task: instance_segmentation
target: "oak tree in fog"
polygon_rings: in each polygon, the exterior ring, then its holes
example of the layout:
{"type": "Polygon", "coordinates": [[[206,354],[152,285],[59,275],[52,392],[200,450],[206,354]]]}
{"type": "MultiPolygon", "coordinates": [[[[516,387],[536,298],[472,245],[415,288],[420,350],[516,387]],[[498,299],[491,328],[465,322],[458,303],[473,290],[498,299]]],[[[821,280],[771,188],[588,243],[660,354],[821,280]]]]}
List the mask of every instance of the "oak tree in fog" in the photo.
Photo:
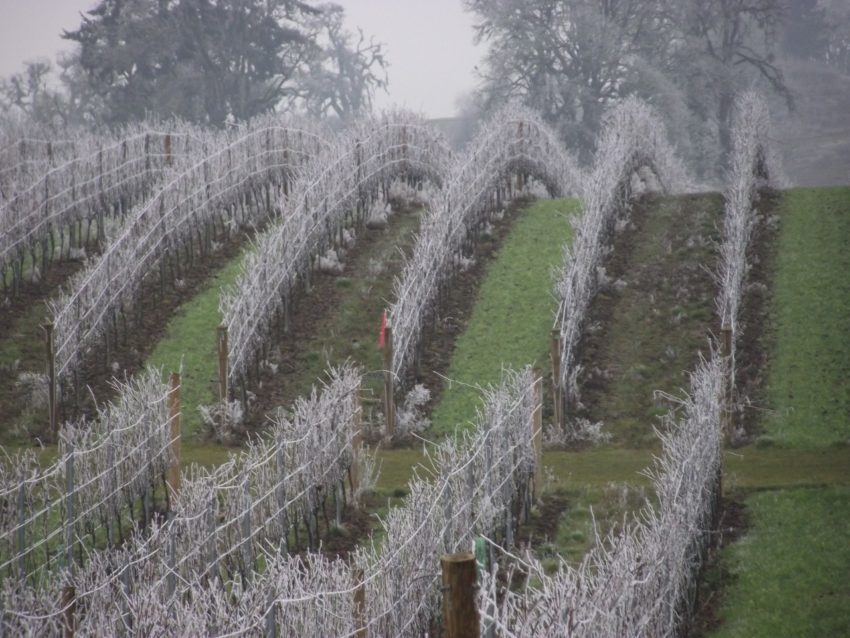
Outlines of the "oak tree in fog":
{"type": "Polygon", "coordinates": [[[371,110],[374,91],[387,87],[386,62],[381,44],[367,38],[361,29],[355,35],[344,28],[344,10],[339,5],[329,5],[307,22],[314,31],[316,40],[320,46],[320,52],[311,59],[301,84],[308,112],[317,116],[334,115],[344,120],[371,110]]]}
{"type": "Polygon", "coordinates": [[[619,99],[632,90],[640,73],[640,59],[659,57],[667,44],[659,37],[666,29],[668,24],[661,12],[663,3],[654,0],[534,0],[464,0],[465,7],[477,15],[476,34],[478,41],[489,43],[483,74],[485,106],[497,106],[512,97],[518,97],[542,114],[573,145],[583,149],[591,145],[599,126],[601,115],[608,104],[619,99]]]}
{"type": "Polygon", "coordinates": [[[783,3],[779,0],[689,0],[681,2],[671,0],[671,12],[684,46],[676,52],[677,66],[682,72],[679,81],[691,97],[695,109],[705,109],[705,117],[716,119],[720,145],[724,156],[731,151],[731,133],[734,101],[737,93],[749,83],[760,80],[787,99],[791,106],[791,96],[786,86],[782,72],[776,61],[776,47],[783,14],[783,3]]]}
{"type": "MultiPolygon", "coordinates": [[[[79,28],[64,33],[63,37],[79,44],[79,63],[84,80],[104,103],[103,119],[110,124],[136,120],[152,114],[220,125],[231,115],[239,121],[281,107],[285,108],[314,99],[314,90],[329,91],[326,85],[317,86],[312,75],[326,71],[325,62],[338,46],[348,59],[369,69],[381,68],[384,61],[369,48],[347,49],[348,40],[332,43],[330,53],[324,49],[317,24],[341,25],[342,9],[333,5],[318,6],[297,0],[103,0],[85,16],[79,28]]],[[[372,91],[382,83],[378,75],[366,74],[356,86],[357,96],[349,86],[344,90],[355,109],[367,104],[372,91]]],[[[334,32],[341,38],[345,35],[339,26],[334,32]]]]}
{"type": "Polygon", "coordinates": [[[782,0],[464,0],[465,7],[475,15],[477,40],[488,44],[481,93],[485,107],[516,96],[540,112],[574,148],[587,152],[600,126],[600,115],[609,104],[635,94],[655,104],[672,125],[695,138],[693,157],[708,157],[704,138],[710,137],[724,152],[728,152],[732,101],[736,91],[758,81],[787,96],[783,77],[773,55],[782,14],[782,0]]]}
{"type": "Polygon", "coordinates": [[[40,60],[26,63],[23,71],[0,80],[0,106],[4,110],[15,109],[30,116],[39,121],[49,121],[53,119],[54,114],[62,112],[63,98],[57,91],[51,89],[48,84],[48,78],[51,71],[51,66],[49,62],[40,60]]]}

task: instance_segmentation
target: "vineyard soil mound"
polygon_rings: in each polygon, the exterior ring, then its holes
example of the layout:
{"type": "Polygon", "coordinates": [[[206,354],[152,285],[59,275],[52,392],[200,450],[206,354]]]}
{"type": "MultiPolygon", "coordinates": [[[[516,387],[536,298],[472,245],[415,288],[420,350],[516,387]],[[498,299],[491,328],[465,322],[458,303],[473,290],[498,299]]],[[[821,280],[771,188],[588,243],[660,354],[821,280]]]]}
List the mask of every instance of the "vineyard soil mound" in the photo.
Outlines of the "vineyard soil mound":
{"type": "Polygon", "coordinates": [[[708,566],[702,576],[695,606],[695,612],[689,627],[688,638],[701,638],[708,635],[722,623],[720,612],[722,606],[724,589],[734,582],[735,576],[728,563],[717,559],[720,553],[726,547],[737,541],[746,534],[750,523],[749,512],[741,496],[733,494],[722,498],[718,529],[709,550],[708,566]]]}
{"type": "Polygon", "coordinates": [[[655,446],[658,440],[652,428],[672,405],[657,392],[675,395],[688,385],[687,372],[695,368],[699,353],[707,351],[709,331],[719,332],[714,305],[716,284],[711,273],[717,262],[717,245],[723,209],[720,195],[689,195],[669,198],[646,196],[634,204],[629,225],[615,236],[613,249],[600,274],[600,289],[592,303],[580,349],[581,372],[578,379],[581,404],[576,409],[573,416],[603,423],[603,430],[612,434],[614,443],[631,447],[655,446]]]}
{"type": "Polygon", "coordinates": [[[748,284],[742,303],[740,318],[741,332],[737,348],[736,375],[736,387],[741,398],[737,403],[737,413],[734,419],[739,428],[732,441],[735,445],[750,443],[760,432],[761,411],[766,404],[766,374],[769,368],[769,354],[773,351],[776,337],[775,328],[772,324],[770,310],[775,273],[777,246],[776,242],[781,221],[778,213],[779,193],[763,191],[757,204],[758,215],[748,250],[748,284]]]}
{"type": "Polygon", "coordinates": [[[48,299],[75,273],[83,266],[83,260],[57,260],[49,265],[45,276],[36,282],[28,282],[24,284],[18,294],[13,296],[10,287],[7,294],[0,298],[0,306],[2,310],[0,314],[0,340],[15,336],[10,333],[18,321],[30,311],[32,307],[48,299]]]}

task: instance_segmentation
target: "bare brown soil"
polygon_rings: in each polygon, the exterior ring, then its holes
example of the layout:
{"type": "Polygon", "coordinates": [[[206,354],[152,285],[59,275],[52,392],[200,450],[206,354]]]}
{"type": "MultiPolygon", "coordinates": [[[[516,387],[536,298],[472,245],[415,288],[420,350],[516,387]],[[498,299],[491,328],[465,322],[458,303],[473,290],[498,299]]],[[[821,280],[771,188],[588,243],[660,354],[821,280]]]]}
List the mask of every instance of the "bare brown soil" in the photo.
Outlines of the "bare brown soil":
{"type": "Polygon", "coordinates": [[[579,377],[580,405],[573,406],[571,416],[601,422],[617,443],[635,447],[654,446],[657,440],[653,428],[674,404],[665,399],[665,394],[678,395],[688,384],[688,375],[708,346],[708,334],[719,332],[714,305],[716,284],[711,274],[717,263],[716,247],[723,208],[720,196],[691,195],[672,198],[645,197],[634,204],[628,227],[614,236],[612,251],[604,264],[606,280],[591,304],[584,334],[579,346],[581,371],[579,377]]]}
{"type": "Polygon", "coordinates": [[[766,402],[765,376],[769,366],[769,357],[775,337],[774,328],[771,324],[770,311],[775,272],[776,248],[780,219],[777,213],[779,193],[772,191],[763,191],[757,204],[757,219],[748,253],[748,262],[751,266],[747,278],[747,285],[739,317],[740,333],[736,356],[736,388],[738,395],[737,412],[734,420],[741,430],[732,442],[736,445],[743,445],[752,442],[759,433],[759,425],[766,402]]]}
{"type": "Polygon", "coordinates": [[[703,569],[693,614],[685,634],[685,638],[700,638],[710,635],[722,622],[719,613],[722,606],[724,590],[734,581],[735,577],[726,564],[719,560],[720,554],[724,548],[740,539],[748,530],[750,522],[749,513],[743,500],[739,495],[730,495],[722,499],[718,526],[708,553],[708,559],[703,569]]]}
{"type": "Polygon", "coordinates": [[[8,295],[0,300],[0,340],[8,338],[16,323],[36,305],[45,302],[52,295],[75,273],[82,268],[83,262],[79,260],[58,260],[51,262],[44,277],[37,283],[27,282],[23,284],[17,295],[13,296],[10,289],[8,295]]]}

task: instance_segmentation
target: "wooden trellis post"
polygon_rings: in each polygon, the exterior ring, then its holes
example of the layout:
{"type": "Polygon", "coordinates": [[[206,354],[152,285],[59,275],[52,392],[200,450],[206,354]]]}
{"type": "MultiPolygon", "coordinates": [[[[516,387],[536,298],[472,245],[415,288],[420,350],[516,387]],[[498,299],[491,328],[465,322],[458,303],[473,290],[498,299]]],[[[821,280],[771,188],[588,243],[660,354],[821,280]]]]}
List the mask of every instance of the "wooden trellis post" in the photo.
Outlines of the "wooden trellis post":
{"type": "Polygon", "coordinates": [[[62,588],[61,597],[62,623],[62,628],[63,638],[73,638],[75,634],[75,628],[74,615],[76,606],[75,593],[75,587],[71,585],[67,585],[62,588]]]}
{"type": "Polygon", "coordinates": [[[367,638],[368,632],[366,618],[365,591],[364,575],[362,570],[357,570],[354,575],[355,581],[358,583],[354,591],[354,612],[355,638],[367,638]]]}
{"type": "Polygon", "coordinates": [[[393,347],[392,328],[388,323],[385,328],[384,359],[384,413],[386,421],[386,435],[391,438],[395,432],[394,378],[392,369],[393,355],[393,347]]]}
{"type": "Polygon", "coordinates": [[[534,470],[532,482],[532,502],[535,504],[539,502],[542,496],[543,479],[542,466],[542,439],[543,435],[542,428],[543,424],[542,417],[543,391],[542,375],[539,369],[535,368],[533,372],[534,411],[531,424],[532,428],[531,436],[535,459],[534,470]]]}
{"type": "Polygon", "coordinates": [[[169,444],[170,456],[166,480],[170,493],[168,498],[172,498],[178,494],[180,486],[180,475],[179,470],[181,451],[181,375],[175,372],[170,375],[170,384],[167,397],[168,407],[170,440],[169,444]]]}
{"type": "Polygon", "coordinates": [[[54,324],[50,323],[46,323],[42,325],[45,334],[45,338],[47,359],[48,393],[49,426],[51,434],[54,441],[58,442],[59,432],[58,421],[59,423],[58,414],[57,389],[55,363],[54,324]]]}
{"type": "Polygon", "coordinates": [[[218,359],[219,389],[219,394],[221,403],[225,403],[228,398],[227,376],[228,358],[228,327],[224,324],[220,324],[217,329],[218,359]]]}
{"type": "Polygon", "coordinates": [[[172,140],[170,134],[166,134],[164,141],[165,161],[168,166],[172,166],[172,140]]]}
{"type": "Polygon", "coordinates": [[[352,441],[352,462],[350,472],[351,481],[352,501],[353,505],[357,506],[357,495],[359,491],[361,483],[360,466],[360,457],[362,450],[362,400],[359,387],[354,397],[355,409],[353,426],[354,430],[352,441]]]}
{"type": "Polygon", "coordinates": [[[734,384],[734,372],[732,368],[732,331],[730,325],[724,323],[721,329],[721,355],[723,359],[723,387],[721,397],[722,433],[728,444],[731,440],[732,436],[732,410],[731,406],[732,398],[732,392],[734,384]]]}
{"type": "Polygon", "coordinates": [[[443,600],[443,610],[444,634],[445,638],[478,638],[480,634],[480,624],[478,612],[475,603],[476,563],[474,554],[468,552],[448,555],[441,557],[443,600]]]}
{"type": "Polygon", "coordinates": [[[561,352],[560,333],[558,329],[554,328],[552,332],[550,347],[552,370],[553,415],[553,419],[556,426],[559,430],[563,430],[565,426],[564,419],[564,410],[562,388],[560,383],[561,371],[561,352]]]}

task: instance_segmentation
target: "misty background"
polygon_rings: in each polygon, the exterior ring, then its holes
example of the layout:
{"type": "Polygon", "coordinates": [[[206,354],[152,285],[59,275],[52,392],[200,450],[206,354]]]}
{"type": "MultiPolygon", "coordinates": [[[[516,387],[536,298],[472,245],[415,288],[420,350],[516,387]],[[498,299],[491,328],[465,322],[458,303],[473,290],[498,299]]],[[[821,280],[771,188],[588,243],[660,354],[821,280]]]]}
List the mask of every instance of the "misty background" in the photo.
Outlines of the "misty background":
{"type": "Polygon", "coordinates": [[[335,4],[294,0],[1,0],[4,18],[0,29],[0,127],[31,120],[49,136],[66,126],[114,127],[137,120],[178,118],[218,127],[235,124],[267,111],[295,112],[339,122],[396,105],[425,113],[458,145],[474,132],[477,120],[508,100],[518,100],[537,110],[581,158],[588,162],[606,108],[629,95],[638,95],[657,108],[680,152],[707,183],[723,175],[735,93],[753,87],[769,97],[787,170],[793,182],[808,185],[847,183],[850,176],[850,2],[843,0],[352,0],[335,4]]]}

